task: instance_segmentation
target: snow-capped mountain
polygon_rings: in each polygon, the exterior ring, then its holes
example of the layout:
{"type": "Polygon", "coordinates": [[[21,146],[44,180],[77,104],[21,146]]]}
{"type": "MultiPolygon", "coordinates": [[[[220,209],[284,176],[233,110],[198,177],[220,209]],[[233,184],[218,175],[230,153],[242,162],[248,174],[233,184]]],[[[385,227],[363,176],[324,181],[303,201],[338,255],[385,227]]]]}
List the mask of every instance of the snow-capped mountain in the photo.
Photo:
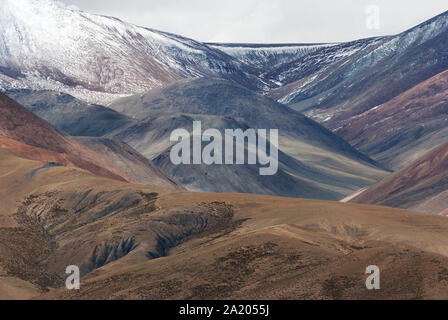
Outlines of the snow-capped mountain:
{"type": "MultiPolygon", "coordinates": [[[[448,11],[422,24],[398,35],[368,40],[360,40],[354,43],[364,44],[364,48],[336,62],[327,62],[321,67],[316,63],[318,55],[328,60],[332,55],[317,51],[290,65],[281,67],[293,82],[270,92],[270,96],[316,120],[348,141],[357,148],[392,169],[402,168],[410,159],[414,159],[446,140],[447,109],[445,76],[448,69],[448,11]]],[[[336,46],[322,51],[339,50],[336,46]]]]}
{"type": "Polygon", "coordinates": [[[357,79],[365,78],[364,72],[374,72],[380,64],[385,64],[387,60],[392,60],[413,50],[418,51],[418,47],[448,31],[448,11],[409,30],[395,36],[373,38],[344,43],[328,48],[324,47],[296,60],[281,66],[267,74],[267,78],[287,84],[296,83],[271,94],[282,103],[295,104],[299,109],[304,110],[311,106],[325,102],[326,98],[331,96],[329,89],[340,86],[346,81],[347,87],[357,79]],[[311,98],[319,96],[317,101],[311,98]],[[309,103],[300,103],[311,99],[309,103]]]}
{"type": "Polygon", "coordinates": [[[320,44],[232,44],[210,43],[209,46],[220,50],[248,65],[249,65],[259,70],[260,75],[264,78],[273,71],[283,65],[288,64],[300,58],[313,53],[321,49],[333,47],[338,45],[338,43],[320,44]]]}
{"type": "MultiPolygon", "coordinates": [[[[273,98],[283,103],[294,105],[300,111],[325,104],[329,98],[341,95],[335,93],[334,88],[351,88],[354,79],[364,78],[364,72],[369,72],[384,61],[405,53],[435,38],[448,28],[447,12],[397,36],[372,38],[343,43],[317,44],[208,44],[165,32],[136,26],[114,18],[91,14],[74,9],[54,0],[0,0],[0,90],[16,88],[55,90],[67,93],[89,102],[106,102],[121,96],[139,93],[186,78],[212,77],[230,80],[260,93],[268,93],[273,98]]],[[[317,113],[309,114],[321,122],[334,116],[330,113],[321,114],[317,113]]],[[[434,70],[428,77],[444,70],[434,70]]]]}
{"type": "Polygon", "coordinates": [[[269,87],[256,76],[251,68],[221,51],[196,41],[179,36],[126,23],[114,18],[90,14],[73,9],[53,0],[0,0],[0,86],[7,88],[13,87],[39,89],[49,89],[68,92],[90,101],[101,100],[119,95],[142,92],[184,78],[209,76],[229,79],[255,90],[263,90],[269,87]]]}
{"type": "Polygon", "coordinates": [[[285,95],[278,97],[279,101],[283,103],[290,103],[292,99],[306,87],[313,84],[315,79],[327,71],[339,65],[343,65],[352,58],[363,55],[363,53],[370,50],[386,39],[386,37],[363,39],[346,43],[341,43],[329,46],[320,46],[304,55],[297,56],[296,59],[280,65],[266,73],[264,76],[284,86],[295,82],[300,81],[295,87],[295,90],[285,95]]]}

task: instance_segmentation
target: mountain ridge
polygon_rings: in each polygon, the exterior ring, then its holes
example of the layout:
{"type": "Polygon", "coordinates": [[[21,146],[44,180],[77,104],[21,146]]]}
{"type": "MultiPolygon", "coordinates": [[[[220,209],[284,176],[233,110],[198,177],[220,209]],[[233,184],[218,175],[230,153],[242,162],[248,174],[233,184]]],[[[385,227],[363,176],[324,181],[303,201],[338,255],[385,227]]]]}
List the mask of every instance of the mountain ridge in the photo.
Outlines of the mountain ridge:
{"type": "Polygon", "coordinates": [[[435,148],[403,169],[386,178],[382,181],[362,192],[348,202],[382,205],[416,210],[422,212],[434,214],[442,213],[448,209],[448,178],[447,174],[448,170],[448,142],[435,148]]]}
{"type": "Polygon", "coordinates": [[[194,191],[222,192],[259,192],[278,195],[299,196],[310,198],[323,197],[327,199],[337,200],[383,177],[387,174],[377,163],[353,148],[345,141],[314,121],[299,113],[266,97],[257,94],[239,85],[225,80],[201,78],[181,81],[166,87],[152,90],[146,93],[119,99],[108,106],[113,109],[136,119],[138,121],[106,135],[125,142],[156,163],[164,170],[194,191]],[[281,185],[281,179],[274,177],[259,177],[257,170],[252,170],[251,166],[219,167],[172,165],[169,159],[169,151],[173,144],[169,140],[171,131],[182,127],[190,132],[194,121],[202,121],[204,130],[208,128],[227,129],[279,129],[280,174],[287,182],[287,187],[281,185]],[[227,182],[218,185],[214,180],[227,182]]]}
{"type": "MultiPolygon", "coordinates": [[[[384,44],[406,47],[409,43],[421,41],[434,36],[437,28],[428,31],[432,23],[440,21],[444,13],[398,35],[410,33],[410,37],[392,43],[398,36],[388,36],[362,39],[344,43],[310,44],[228,44],[204,43],[171,33],[133,25],[116,18],[91,14],[71,9],[52,0],[5,0],[0,3],[6,16],[0,23],[0,87],[4,89],[23,88],[38,90],[52,90],[68,93],[89,102],[105,104],[119,97],[140,93],[187,78],[208,77],[218,77],[232,81],[252,90],[265,94],[274,89],[295,83],[308,77],[316,84],[317,73],[327,70],[327,64],[332,68],[364,54],[374,60],[384,54],[384,44]],[[49,43],[62,43],[63,50],[51,48],[49,43]],[[69,58],[77,62],[70,65],[63,60],[69,58]],[[412,39],[416,30],[422,33],[412,39]],[[66,33],[62,39],[59,33],[66,33]]],[[[275,91],[271,94],[282,102],[297,105],[296,96],[300,95],[307,83],[284,90],[275,91]]]]}
{"type": "Polygon", "coordinates": [[[252,75],[248,67],[224,53],[191,39],[165,32],[133,25],[118,19],[72,10],[51,0],[4,0],[0,4],[4,17],[0,23],[0,82],[4,88],[27,88],[39,90],[45,89],[65,92],[91,102],[97,102],[104,99],[109,100],[123,95],[141,92],[182,78],[219,75],[241,83],[255,90],[263,90],[266,85],[263,81],[252,75]],[[56,49],[52,43],[60,43],[56,49]],[[71,63],[66,63],[69,58],[71,63]]]}

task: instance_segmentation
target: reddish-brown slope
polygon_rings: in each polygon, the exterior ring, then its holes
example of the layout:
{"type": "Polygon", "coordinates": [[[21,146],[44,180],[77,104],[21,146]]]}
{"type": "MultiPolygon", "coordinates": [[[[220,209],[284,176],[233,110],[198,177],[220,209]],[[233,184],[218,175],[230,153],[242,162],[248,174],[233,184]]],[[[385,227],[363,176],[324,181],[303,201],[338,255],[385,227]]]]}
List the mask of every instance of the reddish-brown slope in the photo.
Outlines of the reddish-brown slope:
{"type": "Polygon", "coordinates": [[[394,169],[401,169],[411,162],[418,159],[427,152],[446,141],[448,137],[448,70],[447,70],[421,83],[391,100],[365,112],[347,119],[336,132],[347,141],[380,162],[388,165],[394,169]]]}
{"type": "Polygon", "coordinates": [[[350,202],[370,204],[377,204],[412,209],[430,213],[439,213],[448,208],[448,142],[428,153],[423,157],[402,170],[396,173],[370,188],[353,198],[350,202]]]}
{"type": "Polygon", "coordinates": [[[6,149],[18,154],[24,157],[29,159],[36,160],[44,162],[52,162],[60,164],[67,166],[71,164],[66,155],[59,153],[28,145],[15,140],[10,139],[0,135],[0,149],[6,149]]]}
{"type": "Polygon", "coordinates": [[[29,158],[39,160],[45,160],[50,159],[55,162],[65,165],[69,163],[97,175],[124,181],[129,180],[126,175],[98,155],[84,147],[74,142],[55,129],[50,125],[2,93],[0,93],[0,136],[8,139],[2,139],[3,147],[11,150],[29,158]]]}

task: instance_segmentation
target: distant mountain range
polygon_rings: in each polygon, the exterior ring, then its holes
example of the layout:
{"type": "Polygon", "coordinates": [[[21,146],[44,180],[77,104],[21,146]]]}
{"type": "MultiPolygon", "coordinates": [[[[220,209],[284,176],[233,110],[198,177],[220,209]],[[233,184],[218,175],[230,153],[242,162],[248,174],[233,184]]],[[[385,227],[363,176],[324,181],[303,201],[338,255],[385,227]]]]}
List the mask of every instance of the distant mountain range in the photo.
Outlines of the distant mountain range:
{"type": "Polygon", "coordinates": [[[142,156],[134,150],[134,159],[140,157],[140,161],[133,161],[133,171],[126,170],[122,164],[114,164],[112,160],[121,153],[127,151],[128,157],[132,152],[130,146],[126,151],[124,145],[114,149],[109,148],[107,153],[103,150],[99,153],[94,152],[95,147],[85,148],[54,128],[49,124],[9,98],[4,94],[0,92],[0,146],[30,159],[43,161],[51,164],[76,167],[87,170],[93,174],[122,181],[135,182],[143,182],[163,187],[182,188],[142,156]],[[146,172],[146,176],[142,176],[141,173],[137,174],[138,168],[146,172]]]}
{"type": "Polygon", "coordinates": [[[181,79],[193,77],[218,76],[244,85],[251,89],[262,91],[270,88],[272,84],[266,83],[256,76],[254,69],[221,51],[194,40],[160,31],[135,26],[116,19],[72,10],[52,0],[29,0],[25,1],[5,0],[0,3],[2,17],[0,24],[0,87],[11,88],[47,89],[69,93],[90,102],[98,102],[113,99],[121,95],[142,92],[181,79]]]}
{"type": "MultiPolygon", "coordinates": [[[[90,14],[70,9],[50,0],[34,0],[20,1],[6,0],[1,3],[2,13],[0,43],[0,86],[6,89],[11,88],[43,89],[69,93],[90,102],[109,102],[118,96],[139,93],[186,78],[197,77],[217,77],[233,81],[249,89],[264,93],[279,87],[284,87],[271,93],[275,98],[302,111],[313,105],[328,109],[328,105],[337,103],[326,99],[338,91],[338,100],[346,99],[339,94],[349,85],[350,78],[356,77],[361,81],[376,81],[388,65],[393,62],[399,68],[410,51],[420,46],[443,46],[443,35],[447,25],[446,13],[400,35],[367,39],[345,43],[321,44],[254,45],[244,44],[208,44],[165,32],[135,26],[114,18],[90,14]],[[378,76],[373,78],[365,73],[374,71],[378,76]]],[[[414,68],[413,72],[418,72],[421,80],[442,71],[446,55],[440,49],[425,67],[425,74],[414,68]]],[[[316,108],[312,115],[321,119],[334,117],[333,112],[319,113],[316,108]]],[[[401,82],[408,88],[417,82],[411,78],[402,78],[401,82]]],[[[390,99],[398,90],[386,91],[383,99],[390,99]]],[[[381,103],[380,97],[376,97],[371,103],[381,103]]],[[[354,86],[349,92],[360,94],[354,86]]],[[[415,52],[407,63],[419,55],[415,52]]],[[[359,82],[358,87],[364,86],[364,82],[359,82]]]]}
{"type": "Polygon", "coordinates": [[[346,43],[304,44],[233,44],[203,43],[173,34],[136,26],[114,18],[80,12],[53,0],[0,0],[0,251],[0,299],[360,299],[446,299],[448,260],[448,17],[448,11],[398,35],[362,39],[346,43]],[[169,138],[173,130],[182,128],[191,133],[193,121],[201,121],[203,129],[279,129],[279,167],[276,176],[260,176],[257,165],[174,165],[169,158],[173,143],[169,138]],[[381,290],[366,290],[364,271],[372,262],[382,267],[381,290]],[[66,266],[79,265],[83,279],[81,290],[69,291],[65,289],[66,266]]]}
{"type": "MultiPolygon", "coordinates": [[[[384,169],[395,170],[403,168],[446,140],[446,88],[448,17],[447,12],[398,35],[372,38],[343,43],[305,44],[234,44],[202,43],[180,36],[132,25],[117,19],[76,11],[50,0],[6,1],[1,3],[4,14],[0,28],[6,31],[0,35],[0,85],[13,98],[57,128],[73,136],[103,137],[126,143],[191,190],[221,192],[249,192],[337,200],[381,180],[387,173],[384,169]],[[170,150],[169,133],[177,127],[191,128],[193,120],[201,120],[212,127],[280,128],[280,179],[266,178],[262,182],[251,167],[220,170],[208,166],[174,167],[167,158],[170,150]]],[[[97,143],[89,143],[90,147],[100,147],[97,143]]]]}
{"type": "MultiPolygon", "coordinates": [[[[343,140],[312,120],[285,106],[226,80],[201,78],[193,80],[185,80],[163,88],[151,90],[144,95],[138,95],[120,99],[112,103],[108,108],[96,105],[89,105],[66,94],[44,91],[14,90],[7,93],[32,111],[58,128],[72,135],[104,137],[130,145],[185,187],[193,191],[254,193],[333,200],[339,200],[362,188],[369,186],[386,176],[387,172],[374,161],[359,152],[343,140]],[[280,130],[279,173],[274,176],[259,176],[258,167],[253,165],[225,166],[207,166],[173,165],[169,158],[169,152],[174,143],[169,141],[171,132],[179,127],[192,131],[193,121],[202,121],[204,128],[215,128],[223,131],[228,128],[238,129],[259,128],[275,128],[280,130]]],[[[105,142],[108,150],[110,142],[106,139],[75,139],[96,151],[101,144],[91,142],[105,142]]],[[[103,145],[100,154],[105,155],[103,145]]]]}

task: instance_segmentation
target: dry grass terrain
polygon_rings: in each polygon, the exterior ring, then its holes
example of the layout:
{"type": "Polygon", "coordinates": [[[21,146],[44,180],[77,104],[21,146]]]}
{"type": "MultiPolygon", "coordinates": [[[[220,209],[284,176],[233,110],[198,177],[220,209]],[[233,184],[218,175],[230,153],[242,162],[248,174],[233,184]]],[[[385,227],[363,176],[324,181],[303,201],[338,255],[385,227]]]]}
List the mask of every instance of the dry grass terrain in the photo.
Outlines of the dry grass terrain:
{"type": "Polygon", "coordinates": [[[80,169],[64,167],[44,167],[45,163],[24,159],[6,150],[0,150],[0,200],[4,206],[0,216],[2,231],[0,241],[0,297],[23,299],[211,299],[234,298],[313,299],[406,299],[447,298],[445,287],[448,283],[448,221],[445,217],[423,215],[402,210],[363,205],[239,194],[204,194],[135,185],[94,176],[80,169]],[[82,289],[75,292],[65,290],[65,267],[72,264],[80,265],[82,273],[82,289]],[[365,268],[373,263],[382,269],[382,290],[373,292],[365,289],[365,268]]]}

